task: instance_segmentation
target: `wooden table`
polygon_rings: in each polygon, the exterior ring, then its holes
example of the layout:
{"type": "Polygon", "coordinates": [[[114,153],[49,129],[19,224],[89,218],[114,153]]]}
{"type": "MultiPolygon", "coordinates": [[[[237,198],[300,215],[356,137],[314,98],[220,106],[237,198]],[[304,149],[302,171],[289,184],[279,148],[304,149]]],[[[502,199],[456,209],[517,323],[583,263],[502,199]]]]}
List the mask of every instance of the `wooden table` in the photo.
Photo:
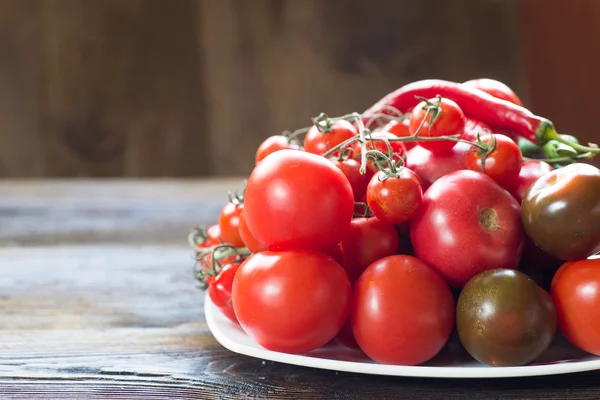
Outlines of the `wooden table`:
{"type": "Polygon", "coordinates": [[[316,398],[493,399],[600,399],[600,372],[540,378],[485,380],[461,380],[417,379],[359,375],[285,365],[237,355],[221,347],[211,336],[203,318],[203,293],[196,288],[191,273],[193,263],[186,242],[187,233],[194,224],[214,222],[228,190],[237,186],[239,179],[211,181],[3,181],[0,187],[0,398],[178,399],[183,398],[316,398]]]}

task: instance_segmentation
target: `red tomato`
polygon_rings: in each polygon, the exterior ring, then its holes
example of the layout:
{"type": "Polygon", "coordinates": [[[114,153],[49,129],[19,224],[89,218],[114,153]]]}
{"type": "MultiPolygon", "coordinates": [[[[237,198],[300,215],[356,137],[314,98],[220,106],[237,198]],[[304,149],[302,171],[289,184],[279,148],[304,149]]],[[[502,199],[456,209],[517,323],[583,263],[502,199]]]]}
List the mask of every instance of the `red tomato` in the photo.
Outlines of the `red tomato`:
{"type": "Polygon", "coordinates": [[[338,244],[346,233],[353,215],[354,205],[354,198],[351,185],[343,173],[328,160],[314,154],[291,150],[281,150],[268,156],[255,167],[248,180],[244,198],[244,217],[250,231],[259,242],[265,244],[270,250],[299,249],[310,249],[320,251],[326,251],[338,244]]]}
{"type": "MultiPolygon", "coordinates": [[[[454,135],[463,135],[466,121],[464,113],[456,103],[450,99],[442,98],[439,104],[437,115],[432,124],[431,121],[435,111],[427,112],[429,110],[434,110],[434,106],[430,106],[425,102],[420,103],[411,111],[409,127],[411,134],[415,134],[423,122],[423,125],[418,135],[424,138],[430,138],[454,135]]],[[[447,140],[442,140],[438,141],[425,141],[419,142],[419,145],[435,153],[444,153],[448,152],[455,146],[456,142],[447,140]]],[[[429,102],[433,104],[438,104],[438,99],[430,99],[429,102]]]]}
{"type": "Polygon", "coordinates": [[[244,208],[244,204],[234,204],[230,202],[223,207],[219,217],[219,223],[221,238],[224,242],[232,245],[236,247],[243,247],[244,245],[239,232],[239,216],[244,208]]]}
{"type": "Polygon", "coordinates": [[[260,145],[257,150],[255,156],[255,163],[257,164],[268,155],[276,151],[285,149],[300,150],[300,146],[286,137],[282,135],[273,135],[264,140],[260,145]]]}
{"type": "Polygon", "coordinates": [[[513,195],[519,203],[522,201],[525,193],[534,182],[547,173],[553,170],[553,167],[549,164],[543,161],[535,160],[528,160],[523,162],[518,178],[516,187],[512,191],[513,195]]]}
{"type": "Polygon", "coordinates": [[[401,224],[411,219],[422,201],[423,191],[419,179],[415,173],[409,169],[404,167],[399,170],[397,176],[387,177],[385,172],[381,171],[372,178],[367,188],[367,203],[375,217],[385,222],[392,224],[401,224]]]}
{"type": "MultiPolygon", "coordinates": [[[[398,121],[392,120],[382,128],[382,131],[390,133],[398,137],[408,137],[412,136],[409,129],[409,119],[405,119],[402,121],[398,121]]],[[[409,150],[416,145],[416,142],[403,142],[407,150],[409,150]]]]}
{"type": "Polygon", "coordinates": [[[349,230],[340,244],[340,246],[343,256],[343,266],[351,282],[355,282],[363,271],[372,263],[381,258],[398,253],[399,247],[399,236],[394,225],[387,223],[381,221],[374,217],[369,218],[356,218],[352,220],[349,230]]]}
{"type": "Polygon", "coordinates": [[[421,364],[433,358],[442,348],[448,340],[453,329],[455,317],[455,304],[450,288],[441,276],[423,262],[414,257],[405,255],[394,255],[379,260],[369,266],[355,284],[352,301],[351,322],[355,339],[362,351],[375,361],[386,364],[415,365],[421,364]]]}
{"type": "Polygon", "coordinates": [[[335,341],[343,345],[352,349],[360,349],[355,339],[352,331],[352,327],[351,323],[350,318],[348,318],[338,334],[335,336],[335,341]]]}
{"type": "Polygon", "coordinates": [[[416,256],[439,271],[452,286],[461,287],[476,274],[485,270],[496,268],[515,269],[519,264],[524,242],[524,230],[521,220],[520,206],[512,196],[486,175],[473,171],[464,170],[451,173],[439,179],[424,194],[423,201],[410,223],[412,243],[416,256]]]}
{"type": "Polygon", "coordinates": [[[230,264],[225,265],[208,286],[208,293],[212,301],[228,319],[235,323],[239,323],[234,310],[231,298],[233,281],[240,264],[238,261],[230,264]]]}
{"type": "Polygon", "coordinates": [[[207,230],[207,236],[203,243],[198,243],[195,249],[199,250],[217,245],[222,243],[220,236],[221,235],[220,230],[219,224],[215,224],[210,226],[207,230]]]}
{"type": "Polygon", "coordinates": [[[492,133],[492,129],[486,124],[471,117],[466,117],[465,130],[462,139],[467,140],[471,142],[477,143],[477,137],[478,133],[481,137],[487,134],[492,133]]]}
{"type": "MultiPolygon", "coordinates": [[[[484,172],[494,180],[494,181],[507,190],[512,191],[517,187],[519,179],[519,175],[523,161],[522,155],[519,146],[511,139],[505,135],[497,134],[492,135],[496,141],[496,149],[489,154],[485,160],[485,171],[482,170],[481,155],[476,152],[467,152],[465,161],[467,169],[480,172],[484,172]]],[[[489,143],[492,136],[489,134],[482,138],[483,143],[489,143]]]]}
{"type": "Polygon", "coordinates": [[[332,340],[341,329],[349,314],[351,291],[350,283],[342,267],[330,257],[318,252],[303,250],[275,252],[269,251],[253,254],[241,265],[234,279],[232,296],[234,309],[238,319],[245,332],[260,345],[269,350],[291,353],[305,353],[320,347],[332,340]]]}
{"type": "Polygon", "coordinates": [[[523,106],[522,102],[512,89],[505,84],[499,81],[493,79],[485,78],[478,78],[480,79],[475,79],[464,82],[464,84],[478,89],[483,91],[487,93],[496,98],[511,102],[519,106],[523,106]]]}
{"type": "Polygon", "coordinates": [[[465,143],[457,143],[448,153],[436,154],[429,151],[420,146],[417,146],[409,151],[406,158],[406,166],[418,175],[424,191],[428,189],[431,184],[443,176],[454,171],[466,169],[465,162],[465,155],[470,148],[470,145],[465,143]]]}
{"type": "MultiPolygon", "coordinates": [[[[405,145],[401,142],[395,142],[391,141],[389,142],[393,155],[393,160],[396,164],[403,158],[405,157],[407,151],[405,145]]],[[[381,140],[371,141],[367,136],[366,141],[366,150],[377,150],[389,156],[389,149],[386,143],[381,140]]],[[[388,132],[377,132],[372,134],[371,133],[371,138],[378,139],[393,139],[398,137],[388,132]]],[[[356,142],[354,149],[354,154],[357,158],[362,153],[360,143],[356,142]]],[[[375,166],[372,160],[368,160],[369,170],[374,174],[379,171],[375,166]]]]}
{"type": "Polygon", "coordinates": [[[252,234],[249,230],[246,223],[244,216],[244,212],[242,211],[239,216],[239,230],[240,236],[245,246],[250,252],[255,253],[262,251],[267,250],[267,246],[259,242],[252,234]]]}
{"type": "Polygon", "coordinates": [[[331,132],[320,132],[315,125],[307,132],[304,142],[304,150],[307,152],[321,155],[325,153],[329,150],[347,140],[357,135],[357,132],[353,125],[349,122],[344,120],[339,120],[332,124],[331,132]]]}
{"type": "Polygon", "coordinates": [[[368,169],[366,174],[360,174],[360,160],[349,158],[344,160],[333,159],[332,161],[344,174],[350,183],[354,196],[354,202],[361,202],[365,194],[367,186],[372,175],[368,169]]]}
{"type": "Polygon", "coordinates": [[[566,262],[556,273],[551,284],[551,295],[557,310],[558,322],[558,328],[565,338],[575,346],[591,354],[600,355],[600,297],[600,258],[566,262]]]}

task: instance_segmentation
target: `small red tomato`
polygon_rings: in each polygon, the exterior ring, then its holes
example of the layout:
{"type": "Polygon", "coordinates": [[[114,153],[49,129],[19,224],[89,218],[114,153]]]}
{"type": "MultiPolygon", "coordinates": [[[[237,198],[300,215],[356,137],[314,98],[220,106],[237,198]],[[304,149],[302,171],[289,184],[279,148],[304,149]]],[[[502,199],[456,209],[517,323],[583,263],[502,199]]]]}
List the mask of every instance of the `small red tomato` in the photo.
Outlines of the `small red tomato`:
{"type": "Polygon", "coordinates": [[[462,139],[472,142],[477,143],[477,135],[483,136],[486,134],[492,133],[492,129],[486,124],[482,122],[471,117],[466,117],[465,129],[463,135],[462,139]]]}
{"type": "Polygon", "coordinates": [[[331,160],[344,174],[350,183],[354,196],[354,202],[361,202],[365,194],[368,183],[373,174],[369,170],[364,174],[360,174],[360,161],[350,158],[343,160],[335,159],[331,160]]]}
{"type": "Polygon", "coordinates": [[[372,178],[367,188],[367,203],[374,216],[380,220],[392,224],[401,224],[411,219],[422,201],[423,191],[417,175],[408,168],[403,167],[393,176],[387,176],[387,172],[381,171],[372,178]]]}
{"type": "Polygon", "coordinates": [[[288,138],[282,135],[273,135],[264,140],[260,145],[257,150],[255,156],[255,163],[257,164],[268,155],[276,151],[282,150],[284,149],[301,150],[300,146],[296,143],[292,141],[288,138]]]}
{"type": "MultiPolygon", "coordinates": [[[[409,120],[408,118],[401,121],[394,121],[396,120],[391,121],[382,128],[382,131],[390,133],[398,137],[409,137],[413,135],[410,133],[409,124],[409,120]]],[[[403,143],[408,151],[415,146],[417,142],[403,142],[403,143]]]]}
{"type": "Polygon", "coordinates": [[[513,195],[520,204],[525,194],[525,193],[534,182],[547,173],[553,170],[553,167],[549,164],[543,161],[537,160],[528,160],[523,162],[519,174],[516,186],[512,191],[513,195]]]}
{"type": "Polygon", "coordinates": [[[355,282],[363,271],[372,263],[381,258],[391,255],[397,254],[399,249],[399,236],[394,225],[389,223],[383,222],[374,217],[369,218],[356,218],[351,221],[350,227],[340,245],[343,256],[343,266],[351,282],[355,282]]]}
{"type": "Polygon", "coordinates": [[[568,262],[562,265],[554,276],[551,286],[551,295],[557,310],[558,322],[558,328],[565,338],[575,346],[591,354],[600,355],[600,297],[600,258],[568,262]]]}
{"type": "Polygon", "coordinates": [[[438,354],[450,337],[455,321],[455,305],[452,293],[444,279],[425,263],[414,257],[405,255],[393,255],[379,260],[369,266],[355,284],[352,300],[351,323],[355,340],[364,353],[375,361],[385,364],[414,365],[422,364],[438,354]]]}
{"type": "MultiPolygon", "coordinates": [[[[411,134],[415,134],[419,129],[418,136],[424,138],[434,138],[444,136],[458,135],[458,137],[462,137],[465,129],[466,118],[463,112],[459,106],[452,100],[444,98],[432,99],[420,103],[411,111],[409,127],[411,134]]],[[[456,142],[448,140],[420,141],[419,145],[435,153],[444,153],[448,152],[455,146],[456,142]]]]}
{"type": "Polygon", "coordinates": [[[429,151],[420,146],[416,146],[407,153],[406,162],[406,166],[418,175],[424,191],[428,189],[433,183],[443,176],[455,171],[466,169],[465,162],[465,155],[470,148],[470,145],[466,143],[458,143],[447,153],[437,154],[429,151]]]}
{"type": "Polygon", "coordinates": [[[259,242],[249,230],[246,223],[244,216],[243,209],[239,216],[239,233],[242,240],[245,246],[250,252],[255,253],[262,251],[267,250],[267,246],[259,242]]]}
{"type": "MultiPolygon", "coordinates": [[[[496,139],[496,149],[486,156],[485,163],[485,172],[482,168],[482,158],[480,153],[473,151],[467,152],[465,160],[467,169],[479,172],[484,172],[505,189],[509,191],[514,191],[518,184],[519,179],[519,175],[523,161],[522,155],[519,147],[514,141],[505,135],[498,134],[488,135],[481,138],[484,143],[489,144],[492,136],[496,139]]],[[[472,150],[477,149],[472,146],[472,150]]]]}
{"type": "Polygon", "coordinates": [[[219,224],[214,224],[209,227],[206,232],[206,239],[201,243],[197,243],[196,249],[199,250],[217,245],[222,243],[220,236],[221,235],[220,230],[219,224]]]}
{"type": "Polygon", "coordinates": [[[240,262],[234,262],[224,266],[214,279],[210,283],[208,286],[208,293],[212,301],[228,319],[235,323],[239,323],[234,310],[231,298],[233,281],[236,273],[240,265],[240,262]]]}
{"type": "MultiPolygon", "coordinates": [[[[304,151],[318,155],[322,155],[334,147],[351,138],[357,135],[357,131],[351,123],[345,120],[340,120],[333,123],[330,132],[320,132],[317,127],[313,126],[306,134],[304,142],[304,151]]],[[[337,151],[336,154],[340,154],[337,151]]]]}
{"type": "Polygon", "coordinates": [[[229,202],[223,208],[219,217],[219,225],[221,234],[221,238],[224,242],[232,245],[236,247],[243,247],[244,243],[240,237],[239,228],[239,216],[244,208],[243,203],[237,204],[229,202]]]}
{"type": "MultiPolygon", "coordinates": [[[[369,140],[369,137],[366,137],[366,150],[377,150],[389,156],[389,152],[391,147],[394,162],[397,163],[406,156],[406,146],[401,142],[389,141],[390,149],[384,140],[369,140]]],[[[371,134],[371,139],[394,139],[398,137],[388,132],[378,132],[371,134]]],[[[367,163],[368,165],[367,169],[374,173],[379,172],[372,160],[369,159],[367,163]]],[[[357,157],[362,154],[360,143],[356,143],[354,149],[354,155],[357,157]]]]}
{"type": "Polygon", "coordinates": [[[475,79],[464,82],[465,85],[476,88],[485,92],[496,98],[503,100],[508,101],[520,106],[523,106],[522,102],[512,89],[505,84],[499,81],[493,79],[485,78],[478,78],[480,79],[475,79]]]}

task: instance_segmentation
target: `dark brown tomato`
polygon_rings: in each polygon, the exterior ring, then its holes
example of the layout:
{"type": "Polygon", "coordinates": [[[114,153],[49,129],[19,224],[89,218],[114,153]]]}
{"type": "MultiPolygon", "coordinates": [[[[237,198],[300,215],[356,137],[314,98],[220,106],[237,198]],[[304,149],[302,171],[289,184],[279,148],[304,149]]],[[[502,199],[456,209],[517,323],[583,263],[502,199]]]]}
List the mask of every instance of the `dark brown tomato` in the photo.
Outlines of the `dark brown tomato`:
{"type": "Polygon", "coordinates": [[[600,170],[592,165],[580,163],[575,163],[570,165],[554,170],[542,176],[527,190],[522,201],[522,221],[528,236],[545,252],[563,260],[578,260],[583,259],[600,251],[600,170]]]}
{"type": "Polygon", "coordinates": [[[471,279],[463,289],[457,303],[457,330],[462,344],[472,357],[481,362],[493,366],[515,366],[528,364],[536,359],[550,344],[555,334],[557,326],[557,318],[556,311],[549,293],[537,285],[530,277],[516,270],[502,269],[495,269],[482,272],[471,279]]]}

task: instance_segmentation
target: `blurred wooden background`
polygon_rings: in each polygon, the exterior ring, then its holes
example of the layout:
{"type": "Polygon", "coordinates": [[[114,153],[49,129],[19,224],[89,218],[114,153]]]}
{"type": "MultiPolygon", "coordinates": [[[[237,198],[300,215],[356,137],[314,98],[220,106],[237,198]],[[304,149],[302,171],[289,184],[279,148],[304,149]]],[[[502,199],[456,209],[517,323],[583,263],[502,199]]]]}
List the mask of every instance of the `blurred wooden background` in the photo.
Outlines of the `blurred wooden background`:
{"type": "Polygon", "coordinates": [[[0,0],[0,177],[165,176],[247,175],[253,166],[254,148],[268,135],[308,125],[311,117],[324,110],[331,115],[363,110],[386,93],[409,81],[433,77],[461,81],[482,76],[500,79],[514,88],[530,108],[552,119],[561,130],[591,141],[599,137],[595,125],[600,49],[600,0],[452,0],[407,1],[383,0],[0,0]]]}

